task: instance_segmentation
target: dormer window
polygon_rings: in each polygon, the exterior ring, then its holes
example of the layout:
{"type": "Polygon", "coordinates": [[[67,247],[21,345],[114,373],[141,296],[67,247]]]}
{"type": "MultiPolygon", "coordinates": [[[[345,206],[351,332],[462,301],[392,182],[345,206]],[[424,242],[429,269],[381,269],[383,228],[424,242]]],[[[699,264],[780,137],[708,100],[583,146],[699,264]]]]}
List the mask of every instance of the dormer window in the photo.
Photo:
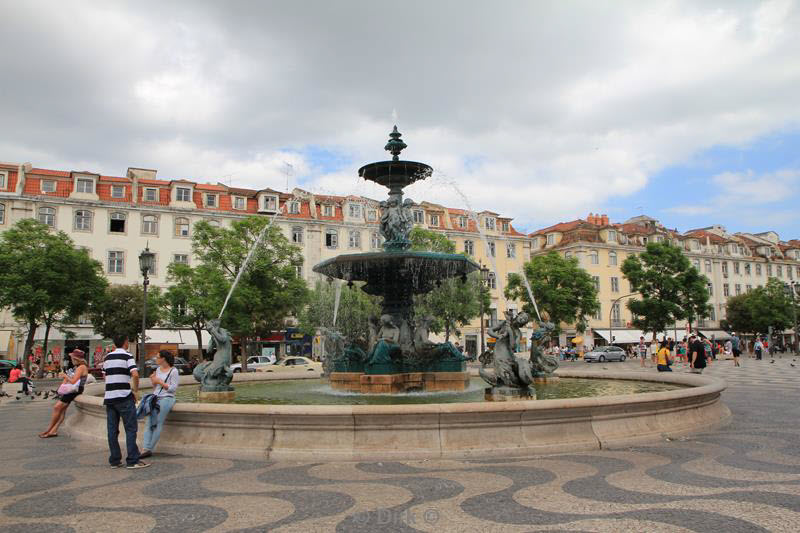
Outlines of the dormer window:
{"type": "Polygon", "coordinates": [[[41,183],[41,191],[44,193],[52,193],[56,191],[56,182],[52,180],[42,180],[41,183]]]}
{"type": "Polygon", "coordinates": [[[325,204],[327,205],[323,205],[323,216],[330,217],[334,216],[333,215],[333,206],[329,204],[325,204]]]}
{"type": "Polygon", "coordinates": [[[111,188],[111,197],[114,198],[124,198],[125,194],[125,187],[122,185],[112,185],[111,188]]]}
{"type": "Polygon", "coordinates": [[[205,203],[206,207],[214,208],[217,207],[217,195],[215,194],[206,194],[205,197],[205,203]]]}
{"type": "Polygon", "coordinates": [[[489,230],[495,230],[496,224],[496,222],[494,218],[488,217],[485,220],[485,228],[489,230]]]}
{"type": "Polygon", "coordinates": [[[297,201],[290,201],[288,204],[288,210],[289,214],[299,214],[300,212],[300,203],[297,201]]]}
{"type": "Polygon", "coordinates": [[[357,218],[361,217],[361,206],[357,204],[349,204],[349,217],[353,218],[357,218]]]}
{"type": "Polygon", "coordinates": [[[413,219],[414,223],[416,223],[420,224],[424,223],[424,212],[420,210],[414,210],[413,213],[413,219]]]}
{"type": "Polygon", "coordinates": [[[467,217],[463,216],[459,216],[458,219],[458,227],[463,229],[467,227],[467,217]]]}
{"type": "Polygon", "coordinates": [[[187,187],[176,187],[176,201],[181,202],[187,202],[191,201],[191,189],[187,187]]]}
{"type": "Polygon", "coordinates": [[[505,232],[509,232],[510,230],[510,226],[509,222],[505,221],[503,221],[502,224],[502,231],[505,232]]]}
{"type": "Polygon", "coordinates": [[[246,199],[243,197],[239,196],[235,196],[234,198],[233,196],[233,208],[237,210],[244,210],[246,207],[246,199]]]}
{"type": "Polygon", "coordinates": [[[143,194],[143,200],[147,202],[154,202],[158,201],[158,189],[154,188],[145,188],[143,194]]]}
{"type": "Polygon", "coordinates": [[[371,222],[377,220],[377,213],[375,209],[370,209],[368,210],[367,211],[367,220],[371,222]]]}
{"type": "Polygon", "coordinates": [[[546,238],[547,239],[546,242],[548,246],[550,245],[554,245],[555,243],[555,234],[548,234],[546,238]]]}
{"type": "Polygon", "coordinates": [[[76,180],[75,191],[78,193],[83,193],[92,194],[94,191],[94,180],[87,178],[79,178],[76,180]]]}
{"type": "Polygon", "coordinates": [[[607,242],[613,243],[617,242],[617,238],[616,231],[614,230],[608,230],[607,237],[607,242]]]}
{"type": "Polygon", "coordinates": [[[435,214],[431,214],[430,217],[430,225],[433,226],[439,226],[439,215],[435,214]]]}
{"type": "Polygon", "coordinates": [[[267,211],[271,211],[273,212],[277,210],[277,196],[263,196],[263,210],[267,211]]]}

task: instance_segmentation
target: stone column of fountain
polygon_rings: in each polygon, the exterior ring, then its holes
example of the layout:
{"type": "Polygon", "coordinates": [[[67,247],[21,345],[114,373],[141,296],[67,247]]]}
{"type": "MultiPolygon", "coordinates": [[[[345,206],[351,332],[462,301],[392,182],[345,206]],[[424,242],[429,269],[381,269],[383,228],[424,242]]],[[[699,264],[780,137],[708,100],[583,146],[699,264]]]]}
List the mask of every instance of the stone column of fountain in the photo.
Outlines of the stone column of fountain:
{"type": "Polygon", "coordinates": [[[462,255],[410,251],[409,233],[413,227],[412,200],[403,198],[403,188],[430,175],[433,169],[424,163],[400,160],[400,152],[407,147],[395,126],[385,147],[393,156],[391,160],[372,163],[359,169],[359,176],[389,188],[388,200],[381,202],[380,231],[385,240],[382,252],[340,255],[316,265],[312,270],[327,276],[352,282],[365,282],[360,288],[369,294],[382,296],[382,315],[373,319],[374,334],[366,353],[355,345],[352,339],[334,354],[330,380],[333,388],[363,392],[390,393],[414,390],[463,390],[470,384],[464,357],[451,343],[434,343],[428,340],[428,317],[414,317],[413,295],[428,293],[445,278],[459,277],[466,282],[466,275],[480,268],[475,262],[462,255]]]}

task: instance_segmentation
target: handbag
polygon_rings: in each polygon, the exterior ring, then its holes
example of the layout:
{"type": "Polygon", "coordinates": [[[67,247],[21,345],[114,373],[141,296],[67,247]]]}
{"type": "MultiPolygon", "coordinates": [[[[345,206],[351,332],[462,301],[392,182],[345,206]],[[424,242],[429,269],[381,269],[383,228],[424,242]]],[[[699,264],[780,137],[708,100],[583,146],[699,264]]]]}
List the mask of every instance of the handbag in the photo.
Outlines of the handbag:
{"type": "Polygon", "coordinates": [[[73,384],[67,383],[63,383],[58,387],[57,392],[58,395],[65,395],[74,393],[78,392],[79,388],[79,383],[73,384]]]}

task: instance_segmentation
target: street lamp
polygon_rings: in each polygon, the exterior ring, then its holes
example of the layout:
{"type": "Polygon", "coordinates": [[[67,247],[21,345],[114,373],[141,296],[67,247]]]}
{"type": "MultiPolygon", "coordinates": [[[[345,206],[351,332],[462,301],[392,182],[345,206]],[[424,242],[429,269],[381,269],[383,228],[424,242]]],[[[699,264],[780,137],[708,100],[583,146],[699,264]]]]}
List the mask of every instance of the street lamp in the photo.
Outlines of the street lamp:
{"type": "Polygon", "coordinates": [[[480,318],[481,354],[482,356],[485,351],[485,336],[484,307],[484,303],[482,291],[484,286],[488,286],[490,270],[481,264],[480,268],[481,278],[480,310],[480,318]]]}
{"type": "Polygon", "coordinates": [[[794,352],[797,353],[800,348],[798,333],[797,307],[796,298],[796,294],[800,289],[800,284],[796,281],[792,281],[789,283],[784,283],[785,290],[791,298],[793,317],[794,341],[794,352]]]}
{"type": "Polygon", "coordinates": [[[144,251],[139,254],[139,264],[143,277],[143,309],[141,335],[138,365],[139,375],[143,377],[144,373],[145,345],[146,328],[147,310],[147,288],[149,284],[149,279],[148,274],[154,270],[154,264],[155,254],[149,250],[149,245],[147,245],[144,251]]]}
{"type": "Polygon", "coordinates": [[[629,297],[634,296],[638,294],[638,292],[632,292],[634,293],[627,294],[619,297],[612,301],[611,308],[609,312],[609,342],[612,346],[614,342],[613,329],[613,325],[612,318],[614,309],[617,303],[623,299],[629,297]]]}

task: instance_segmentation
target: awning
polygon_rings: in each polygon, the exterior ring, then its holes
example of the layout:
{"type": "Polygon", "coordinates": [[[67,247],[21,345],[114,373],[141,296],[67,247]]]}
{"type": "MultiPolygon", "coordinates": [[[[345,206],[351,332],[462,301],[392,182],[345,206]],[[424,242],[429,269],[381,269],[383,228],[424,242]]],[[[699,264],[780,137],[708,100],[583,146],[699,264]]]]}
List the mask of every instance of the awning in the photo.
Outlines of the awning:
{"type": "Polygon", "coordinates": [[[719,341],[726,341],[732,338],[728,333],[723,330],[699,330],[700,334],[704,337],[708,339],[714,338],[714,340],[719,341]]]}
{"type": "Polygon", "coordinates": [[[608,330],[594,329],[593,332],[599,335],[608,342],[611,342],[610,336],[613,332],[614,341],[615,343],[624,344],[638,343],[641,336],[644,336],[646,342],[650,342],[652,339],[652,333],[644,333],[640,330],[620,329],[608,330]]]}
{"type": "MultiPolygon", "coordinates": [[[[71,340],[103,340],[102,336],[95,333],[91,326],[87,326],[85,327],[71,327],[66,329],[75,335],[71,340]]],[[[48,337],[48,343],[54,341],[65,341],[67,340],[64,334],[57,327],[51,327],[48,337]]],[[[34,335],[34,341],[43,341],[45,334],[45,326],[39,326],[34,335]]]]}
{"type": "Polygon", "coordinates": [[[145,342],[149,344],[180,344],[183,342],[181,334],[181,331],[168,329],[151,329],[146,331],[145,342]]]}
{"type": "MultiPolygon", "coordinates": [[[[197,338],[195,332],[191,330],[180,330],[182,341],[178,348],[184,350],[198,349],[197,342],[197,338]]],[[[205,330],[201,331],[202,347],[203,349],[207,348],[210,340],[210,333],[205,330]]]]}

